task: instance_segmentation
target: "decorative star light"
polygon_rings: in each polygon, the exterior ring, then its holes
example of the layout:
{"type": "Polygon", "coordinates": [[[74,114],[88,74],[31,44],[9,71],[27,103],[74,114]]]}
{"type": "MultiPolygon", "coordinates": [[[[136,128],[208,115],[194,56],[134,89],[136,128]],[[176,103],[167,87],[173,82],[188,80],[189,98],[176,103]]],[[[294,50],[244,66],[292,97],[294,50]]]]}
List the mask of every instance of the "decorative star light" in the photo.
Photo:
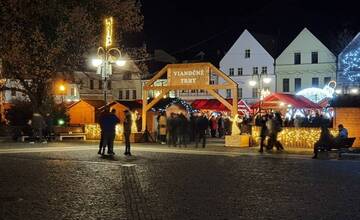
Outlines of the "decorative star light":
{"type": "Polygon", "coordinates": [[[356,81],[360,79],[360,48],[356,48],[358,49],[351,51],[344,55],[343,60],[342,58],[342,63],[344,67],[343,70],[343,75],[344,75],[352,82],[356,81]]]}

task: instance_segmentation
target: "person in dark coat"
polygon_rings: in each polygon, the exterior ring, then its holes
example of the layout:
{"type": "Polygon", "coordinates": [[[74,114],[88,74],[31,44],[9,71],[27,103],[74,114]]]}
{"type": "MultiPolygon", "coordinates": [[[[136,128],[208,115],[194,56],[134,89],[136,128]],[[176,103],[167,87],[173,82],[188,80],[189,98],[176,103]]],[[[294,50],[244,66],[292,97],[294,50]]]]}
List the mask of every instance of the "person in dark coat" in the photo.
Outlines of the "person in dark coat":
{"type": "Polygon", "coordinates": [[[206,115],[200,115],[196,120],[196,147],[198,147],[198,144],[202,138],[202,147],[205,148],[206,144],[206,131],[208,128],[209,124],[208,119],[204,116],[206,115]]]}
{"type": "Polygon", "coordinates": [[[116,115],[115,114],[115,110],[114,108],[111,112],[111,113],[107,111],[100,119],[100,126],[102,130],[103,138],[102,149],[103,147],[103,153],[101,154],[104,154],[104,150],[107,145],[108,147],[108,154],[111,155],[115,155],[114,151],[113,150],[113,145],[115,137],[115,132],[116,124],[120,123],[120,121],[116,115]]]}
{"type": "Polygon", "coordinates": [[[128,110],[123,111],[125,112],[124,127],[123,125],[124,129],[125,145],[125,151],[124,155],[126,155],[131,156],[130,147],[130,136],[131,132],[132,118],[131,112],[128,110]]]}
{"type": "Polygon", "coordinates": [[[263,150],[265,146],[264,142],[265,142],[266,137],[268,133],[266,125],[267,117],[267,115],[262,116],[259,120],[258,118],[258,125],[261,126],[260,135],[261,140],[260,141],[260,148],[259,152],[262,153],[263,153],[263,150]]]}
{"type": "Polygon", "coordinates": [[[176,136],[176,126],[175,121],[176,115],[175,113],[171,113],[170,116],[167,121],[167,126],[168,146],[170,147],[172,144],[175,148],[177,143],[176,136]]]}
{"type": "Polygon", "coordinates": [[[31,120],[30,123],[32,127],[33,131],[33,141],[30,143],[34,143],[34,141],[38,138],[39,141],[45,143],[46,143],[46,140],[43,139],[43,131],[46,126],[46,125],[45,121],[43,117],[40,113],[36,112],[35,113],[34,112],[31,120]]]}
{"type": "Polygon", "coordinates": [[[334,142],[334,138],[327,127],[324,125],[321,126],[321,131],[319,140],[314,144],[314,154],[312,158],[315,159],[316,159],[318,155],[318,151],[320,148],[329,149],[333,146],[334,142]]]}
{"type": "Polygon", "coordinates": [[[109,113],[109,109],[107,108],[105,108],[104,111],[102,111],[100,115],[100,120],[99,118],[100,122],[99,124],[100,126],[100,138],[98,154],[100,154],[104,155],[105,153],[105,151],[106,145],[103,146],[104,138],[104,129],[103,129],[101,121],[105,115],[109,113]]]}

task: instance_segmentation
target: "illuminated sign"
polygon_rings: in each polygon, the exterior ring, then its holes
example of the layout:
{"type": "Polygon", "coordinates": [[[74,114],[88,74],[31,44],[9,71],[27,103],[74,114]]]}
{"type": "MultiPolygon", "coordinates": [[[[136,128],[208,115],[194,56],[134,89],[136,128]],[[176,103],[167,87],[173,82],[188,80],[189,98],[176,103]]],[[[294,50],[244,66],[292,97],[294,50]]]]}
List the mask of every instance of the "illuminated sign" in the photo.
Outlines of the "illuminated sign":
{"type": "Polygon", "coordinates": [[[189,65],[188,67],[178,68],[168,68],[168,83],[170,86],[183,85],[209,85],[209,76],[210,70],[208,66],[204,65],[189,65]]]}

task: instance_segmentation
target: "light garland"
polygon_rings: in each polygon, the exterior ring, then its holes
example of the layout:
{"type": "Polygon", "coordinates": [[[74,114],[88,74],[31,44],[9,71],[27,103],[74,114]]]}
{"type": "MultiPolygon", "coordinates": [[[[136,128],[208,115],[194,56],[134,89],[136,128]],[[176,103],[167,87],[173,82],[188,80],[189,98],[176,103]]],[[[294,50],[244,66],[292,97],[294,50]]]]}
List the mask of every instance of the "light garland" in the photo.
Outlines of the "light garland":
{"type": "Polygon", "coordinates": [[[357,48],[357,49],[350,52],[344,55],[344,58],[342,59],[342,63],[344,66],[343,71],[343,75],[345,75],[351,82],[358,81],[360,78],[360,48],[357,48]]]}
{"type": "MultiPolygon", "coordinates": [[[[85,124],[85,134],[87,139],[90,140],[98,140],[100,139],[100,135],[101,131],[99,124],[85,124]]],[[[115,126],[117,127],[116,128],[115,132],[116,136],[115,135],[115,140],[120,141],[124,140],[123,139],[123,126],[119,124],[115,126]]]]}
{"type": "MultiPolygon", "coordinates": [[[[312,149],[314,146],[315,142],[319,140],[321,129],[319,128],[304,127],[300,128],[288,127],[284,127],[282,131],[278,134],[278,139],[285,149],[288,148],[308,148],[312,149]]],[[[259,139],[261,127],[256,126],[252,126],[252,137],[254,141],[255,144],[258,145],[260,139],[259,139]]],[[[335,137],[338,133],[339,132],[335,129],[330,129],[331,134],[335,137]]]]}

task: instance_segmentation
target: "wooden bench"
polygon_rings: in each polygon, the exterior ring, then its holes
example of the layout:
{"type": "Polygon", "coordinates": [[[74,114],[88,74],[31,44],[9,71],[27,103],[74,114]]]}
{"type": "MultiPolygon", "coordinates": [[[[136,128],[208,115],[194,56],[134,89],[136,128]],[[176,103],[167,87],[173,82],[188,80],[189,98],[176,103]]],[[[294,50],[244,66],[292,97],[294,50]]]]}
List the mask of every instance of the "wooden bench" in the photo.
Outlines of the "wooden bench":
{"type": "Polygon", "coordinates": [[[84,132],[84,131],[83,127],[79,126],[71,126],[67,127],[55,127],[54,129],[55,133],[58,138],[58,140],[62,141],[65,138],[80,138],[84,140],[86,140],[86,135],[84,132]]]}
{"type": "Polygon", "coordinates": [[[355,137],[351,137],[351,138],[342,139],[340,142],[335,145],[330,148],[332,149],[330,149],[323,147],[318,148],[319,152],[319,157],[322,153],[320,152],[325,152],[325,155],[326,153],[328,158],[328,153],[337,153],[337,158],[339,159],[341,158],[341,154],[348,152],[349,152],[349,148],[351,148],[353,144],[354,143],[356,138],[355,137]]]}
{"type": "Polygon", "coordinates": [[[64,137],[65,138],[83,138],[81,139],[86,140],[86,136],[85,133],[60,133],[58,136],[59,140],[62,141],[64,137]]]}

